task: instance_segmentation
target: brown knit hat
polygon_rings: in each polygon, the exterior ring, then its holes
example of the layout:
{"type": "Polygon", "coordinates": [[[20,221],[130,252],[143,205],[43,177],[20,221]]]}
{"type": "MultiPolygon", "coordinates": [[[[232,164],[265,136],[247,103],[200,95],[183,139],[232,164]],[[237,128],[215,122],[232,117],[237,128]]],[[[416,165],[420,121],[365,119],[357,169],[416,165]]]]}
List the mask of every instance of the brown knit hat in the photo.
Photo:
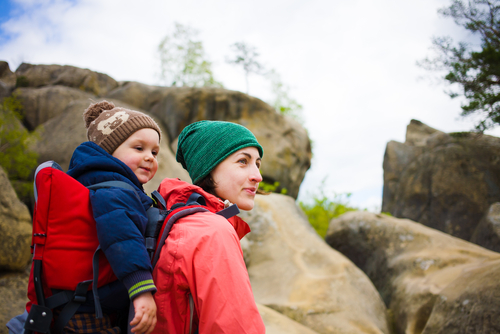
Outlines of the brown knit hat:
{"type": "Polygon", "coordinates": [[[87,139],[97,144],[107,152],[111,154],[130,136],[135,132],[143,128],[150,128],[158,132],[160,140],[161,138],[161,131],[158,125],[153,119],[144,113],[123,108],[117,107],[112,103],[104,100],[100,102],[92,104],[85,110],[83,116],[87,130],[87,139]]]}

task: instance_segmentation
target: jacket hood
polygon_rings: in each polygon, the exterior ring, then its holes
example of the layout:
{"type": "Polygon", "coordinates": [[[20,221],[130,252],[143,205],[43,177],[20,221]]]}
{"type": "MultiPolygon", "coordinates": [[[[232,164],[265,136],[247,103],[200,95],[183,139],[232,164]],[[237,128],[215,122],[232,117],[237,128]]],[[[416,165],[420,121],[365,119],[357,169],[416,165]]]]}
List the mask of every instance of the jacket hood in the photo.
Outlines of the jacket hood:
{"type": "MultiPolygon", "coordinates": [[[[214,213],[216,213],[224,209],[224,204],[222,200],[211,194],[206,192],[201,188],[195,185],[193,185],[179,179],[175,179],[165,178],[160,184],[158,191],[165,200],[166,201],[167,209],[178,203],[186,203],[192,193],[195,192],[201,195],[205,198],[208,210],[214,213]]],[[[228,220],[234,228],[237,234],[240,239],[250,232],[250,228],[247,223],[238,216],[235,216],[228,219],[228,220]]]]}
{"type": "Polygon", "coordinates": [[[78,180],[82,175],[87,174],[93,180],[87,180],[91,184],[105,181],[104,179],[100,179],[104,172],[110,172],[118,174],[122,176],[141,190],[143,190],[143,186],[139,181],[134,173],[125,163],[109,154],[103,149],[95,143],[89,141],[83,143],[77,147],[72,156],[67,174],[78,180]]]}

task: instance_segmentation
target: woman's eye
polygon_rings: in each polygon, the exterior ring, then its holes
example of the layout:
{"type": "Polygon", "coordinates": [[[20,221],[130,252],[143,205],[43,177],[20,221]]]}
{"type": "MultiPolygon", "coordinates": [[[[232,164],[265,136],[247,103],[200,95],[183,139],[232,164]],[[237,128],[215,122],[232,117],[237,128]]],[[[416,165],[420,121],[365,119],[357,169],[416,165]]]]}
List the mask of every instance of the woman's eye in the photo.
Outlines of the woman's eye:
{"type": "Polygon", "coordinates": [[[244,164],[247,164],[247,160],[245,159],[241,159],[237,162],[244,164]]]}

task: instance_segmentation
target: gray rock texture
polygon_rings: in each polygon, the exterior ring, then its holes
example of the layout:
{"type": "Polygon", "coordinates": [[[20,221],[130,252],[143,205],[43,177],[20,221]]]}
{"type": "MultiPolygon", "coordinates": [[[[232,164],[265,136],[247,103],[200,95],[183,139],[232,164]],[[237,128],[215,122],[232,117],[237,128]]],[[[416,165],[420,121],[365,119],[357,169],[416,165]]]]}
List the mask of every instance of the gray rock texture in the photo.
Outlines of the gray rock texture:
{"type": "Polygon", "coordinates": [[[92,71],[88,69],[82,69],[77,67],[65,65],[35,65],[23,63],[17,69],[15,73],[17,77],[18,86],[23,87],[38,87],[56,85],[66,86],[79,89],[94,94],[92,95],[101,96],[118,87],[118,83],[114,79],[107,75],[102,73],[92,71]]]}
{"type": "Polygon", "coordinates": [[[431,128],[413,119],[407,130],[407,140],[404,144],[392,141],[387,144],[384,160],[384,185],[382,211],[391,213],[394,217],[407,218],[466,240],[470,240],[482,218],[491,204],[500,201],[500,138],[472,133],[458,133],[446,134],[431,128]]]}
{"type": "Polygon", "coordinates": [[[257,302],[275,310],[319,333],[390,333],[387,323],[385,306],[375,288],[365,274],[343,255],[329,247],[316,233],[291,197],[276,194],[256,197],[256,206],[253,210],[242,215],[253,231],[248,235],[248,243],[246,247],[246,260],[253,291],[257,302]]]}
{"type": "Polygon", "coordinates": [[[328,244],[345,255],[367,274],[380,293],[392,315],[393,326],[396,334],[473,333],[496,333],[500,327],[500,319],[497,315],[500,302],[500,282],[498,278],[500,254],[409,220],[396,218],[367,212],[349,212],[331,221],[326,238],[328,244]]]}
{"type": "Polygon", "coordinates": [[[31,241],[31,216],[27,207],[19,200],[6,175],[3,169],[0,166],[0,260],[0,272],[7,270],[11,271],[22,270],[25,268],[31,257],[30,249],[31,241]]]}

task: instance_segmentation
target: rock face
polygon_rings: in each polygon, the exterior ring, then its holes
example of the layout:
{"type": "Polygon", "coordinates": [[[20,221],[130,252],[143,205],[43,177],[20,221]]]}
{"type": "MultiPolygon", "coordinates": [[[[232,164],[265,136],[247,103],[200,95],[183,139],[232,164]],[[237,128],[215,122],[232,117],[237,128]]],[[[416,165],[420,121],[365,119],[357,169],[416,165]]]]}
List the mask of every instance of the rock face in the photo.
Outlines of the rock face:
{"type": "Polygon", "coordinates": [[[345,255],[368,275],[377,288],[393,315],[395,334],[472,333],[496,333],[500,327],[500,320],[498,316],[500,301],[500,282],[498,278],[500,254],[490,251],[478,246],[406,219],[401,219],[365,212],[348,212],[330,223],[326,238],[327,243],[345,255]]]}
{"type": "Polygon", "coordinates": [[[246,260],[253,291],[257,302],[275,310],[319,333],[389,333],[384,305],[373,285],[365,275],[347,259],[324,243],[312,228],[291,197],[277,194],[266,196],[257,196],[255,208],[250,212],[243,213],[243,217],[250,225],[252,231],[248,236],[248,248],[246,260]]]}
{"type": "Polygon", "coordinates": [[[258,99],[239,92],[216,88],[200,88],[174,87],[162,88],[130,82],[109,94],[109,97],[122,99],[131,105],[151,111],[167,127],[171,142],[175,140],[185,126],[193,122],[201,120],[221,120],[235,122],[243,125],[253,132],[265,150],[262,168],[262,172],[265,182],[272,183],[278,181],[281,187],[287,189],[287,194],[296,198],[305,173],[310,168],[311,154],[311,148],[307,133],[303,127],[294,120],[277,113],[269,105],[258,99]]]}
{"type": "Polygon", "coordinates": [[[394,217],[407,218],[466,240],[471,240],[481,219],[490,205],[500,200],[500,138],[470,133],[446,134],[431,128],[413,119],[407,130],[407,139],[404,144],[392,141],[387,144],[384,160],[384,187],[382,211],[391,213],[394,217]]]}
{"type": "Polygon", "coordinates": [[[3,61],[0,61],[0,99],[9,96],[14,87],[16,82],[16,78],[15,74],[11,71],[9,66],[7,62],[3,61]]]}
{"type": "Polygon", "coordinates": [[[491,205],[486,214],[480,222],[476,230],[471,239],[471,242],[475,243],[493,251],[500,252],[500,204],[498,202],[491,205]]]}
{"type": "Polygon", "coordinates": [[[31,217],[28,208],[19,200],[6,175],[3,169],[0,167],[0,254],[0,271],[5,270],[23,270],[29,262],[31,256],[30,252],[31,238],[31,217]]]}
{"type": "Polygon", "coordinates": [[[58,85],[76,88],[93,94],[94,95],[101,96],[118,87],[118,83],[112,78],[105,74],[85,69],[78,68],[73,66],[49,65],[35,65],[23,63],[16,69],[17,83],[17,87],[37,87],[58,85]]]}
{"type": "MultiPolygon", "coordinates": [[[[41,134],[41,140],[35,147],[40,153],[40,162],[45,161],[49,156],[65,167],[77,145],[86,140],[82,117],[83,112],[93,100],[98,101],[105,98],[119,105],[149,113],[162,125],[165,143],[169,144],[175,141],[182,128],[192,122],[204,119],[232,121],[247,126],[255,135],[266,151],[262,171],[264,181],[270,183],[279,182],[281,188],[286,188],[289,195],[296,198],[302,181],[311,161],[311,148],[308,136],[304,128],[294,120],[279,114],[262,101],[242,93],[222,89],[150,86],[135,82],[126,82],[120,85],[112,78],[104,74],[70,66],[21,64],[15,73],[11,73],[7,63],[3,62],[0,66],[0,83],[5,86],[7,96],[17,86],[15,93],[22,102],[24,107],[25,124],[30,131],[34,130],[41,134]]],[[[175,154],[170,147],[165,146],[161,154],[167,156],[169,167],[165,166],[165,171],[158,174],[157,180],[167,177],[177,177],[189,181],[188,174],[172,158],[175,154]]]]}

